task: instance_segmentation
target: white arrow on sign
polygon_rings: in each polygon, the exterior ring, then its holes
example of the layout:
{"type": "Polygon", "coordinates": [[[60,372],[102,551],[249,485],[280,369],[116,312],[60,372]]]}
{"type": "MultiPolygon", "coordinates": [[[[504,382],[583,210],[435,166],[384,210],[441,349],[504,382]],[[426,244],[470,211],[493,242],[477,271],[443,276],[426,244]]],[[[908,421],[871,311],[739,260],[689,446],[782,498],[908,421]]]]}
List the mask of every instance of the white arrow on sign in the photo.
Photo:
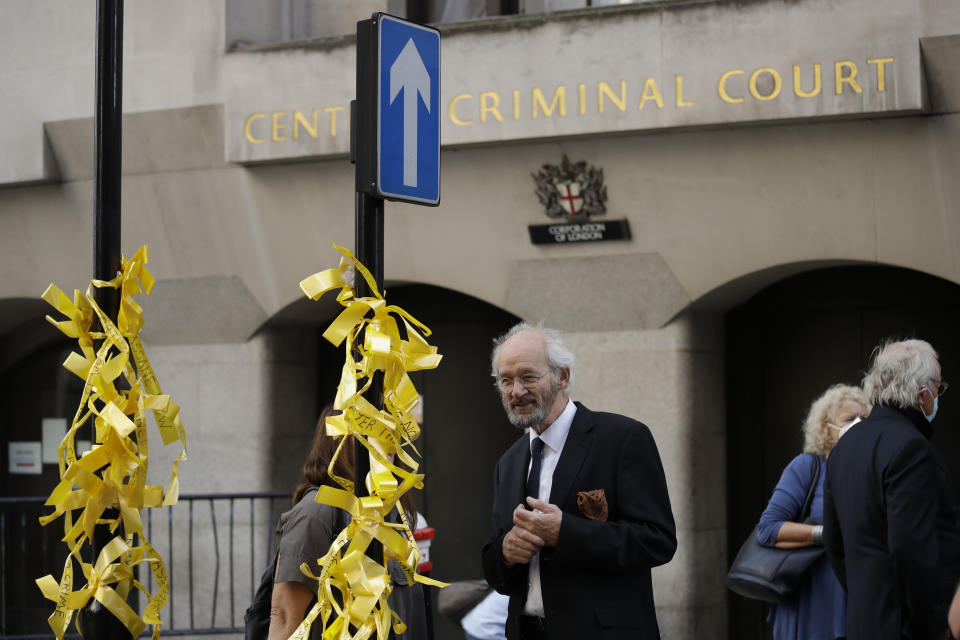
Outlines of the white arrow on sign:
{"type": "Polygon", "coordinates": [[[390,105],[394,101],[402,88],[404,93],[403,108],[403,185],[417,187],[417,179],[418,93],[423,100],[428,112],[430,111],[430,77],[412,38],[410,38],[390,68],[390,105]]]}

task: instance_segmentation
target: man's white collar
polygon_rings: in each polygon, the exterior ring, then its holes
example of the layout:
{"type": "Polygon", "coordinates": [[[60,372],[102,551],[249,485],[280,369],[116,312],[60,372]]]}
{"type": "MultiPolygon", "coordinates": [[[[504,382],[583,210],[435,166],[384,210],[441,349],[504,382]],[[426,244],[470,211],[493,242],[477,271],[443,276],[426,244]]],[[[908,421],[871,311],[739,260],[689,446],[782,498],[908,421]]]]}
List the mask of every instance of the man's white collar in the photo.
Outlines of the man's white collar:
{"type": "Polygon", "coordinates": [[[569,399],[563,411],[557,418],[539,437],[535,430],[530,429],[529,434],[530,442],[532,442],[533,438],[538,437],[552,450],[556,452],[561,450],[569,433],[577,408],[573,401],[569,399]]]}

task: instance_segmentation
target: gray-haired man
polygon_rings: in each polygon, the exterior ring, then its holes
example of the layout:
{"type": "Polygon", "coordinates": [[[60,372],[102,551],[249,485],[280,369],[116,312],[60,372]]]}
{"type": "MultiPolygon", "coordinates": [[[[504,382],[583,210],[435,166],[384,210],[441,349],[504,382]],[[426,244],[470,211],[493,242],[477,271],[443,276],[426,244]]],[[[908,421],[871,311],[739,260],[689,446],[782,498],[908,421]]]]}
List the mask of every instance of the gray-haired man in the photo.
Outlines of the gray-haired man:
{"type": "Polygon", "coordinates": [[[829,455],[824,490],[824,537],[828,557],[847,594],[847,639],[929,640],[950,638],[946,612],[960,573],[960,531],[953,509],[953,496],[948,472],[929,440],[940,397],[946,389],[937,355],[931,345],[921,339],[888,343],[877,350],[872,368],[864,379],[864,390],[873,408],[867,419],[851,427],[829,455]]]}
{"type": "Polygon", "coordinates": [[[520,324],[494,343],[493,374],[508,418],[517,428],[531,428],[502,457],[496,467],[491,537],[482,552],[485,578],[497,591],[510,596],[505,633],[510,640],[659,639],[651,581],[651,568],[669,561],[676,550],[675,528],[660,457],[649,429],[641,423],[620,415],[592,411],[569,399],[575,359],[556,331],[520,324]]]}

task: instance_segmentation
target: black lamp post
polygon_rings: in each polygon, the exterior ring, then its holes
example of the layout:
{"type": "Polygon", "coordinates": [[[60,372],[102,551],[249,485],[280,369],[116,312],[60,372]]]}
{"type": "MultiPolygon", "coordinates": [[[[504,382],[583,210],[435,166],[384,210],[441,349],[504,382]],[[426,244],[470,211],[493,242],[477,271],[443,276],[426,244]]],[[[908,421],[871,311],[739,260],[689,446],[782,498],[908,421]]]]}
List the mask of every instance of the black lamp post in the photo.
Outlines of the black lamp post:
{"type": "MultiPolygon", "coordinates": [[[[94,246],[94,279],[112,280],[121,269],[121,152],[123,25],[123,0],[98,0],[97,15],[96,86],[94,125],[95,157],[94,207],[95,211],[94,246]]],[[[98,601],[91,598],[87,605],[77,613],[77,626],[85,640],[124,640],[132,636],[122,623],[98,601]]],[[[116,318],[119,310],[120,290],[108,287],[95,289],[94,294],[97,304],[109,318],[116,318]]],[[[91,562],[95,561],[100,549],[110,539],[101,525],[91,541],[91,562]]],[[[91,442],[95,441],[94,432],[95,428],[91,421],[91,442]]]]}
{"type": "MultiPolygon", "coordinates": [[[[94,278],[104,280],[113,279],[121,267],[121,149],[123,30],[123,0],[98,0],[97,35],[96,100],[94,122],[95,154],[95,183],[94,278]]],[[[120,289],[100,288],[95,291],[97,303],[109,318],[116,318],[119,307],[120,289]]]]}

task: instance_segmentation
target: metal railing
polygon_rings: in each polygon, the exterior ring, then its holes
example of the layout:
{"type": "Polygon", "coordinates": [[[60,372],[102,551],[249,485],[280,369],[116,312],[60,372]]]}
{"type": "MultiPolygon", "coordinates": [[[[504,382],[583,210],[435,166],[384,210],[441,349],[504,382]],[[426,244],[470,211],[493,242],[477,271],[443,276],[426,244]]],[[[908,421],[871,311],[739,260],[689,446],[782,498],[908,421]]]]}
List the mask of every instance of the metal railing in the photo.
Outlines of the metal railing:
{"type": "MultiPolygon", "coordinates": [[[[176,507],[159,510],[145,509],[142,515],[145,536],[165,560],[171,588],[169,602],[161,613],[163,635],[209,635],[242,633],[244,612],[274,551],[274,528],[279,514],[290,507],[290,494],[286,493],[182,494],[176,507]]],[[[53,611],[53,603],[44,599],[35,583],[37,578],[50,573],[59,580],[68,553],[65,545],[59,540],[63,532],[61,519],[41,528],[37,518],[53,510],[43,505],[45,498],[0,498],[0,640],[29,640],[53,637],[47,619],[53,611]]],[[[157,587],[151,572],[142,567],[139,574],[141,582],[151,593],[157,587]]],[[[83,587],[84,578],[75,565],[74,590],[83,587]]],[[[67,637],[80,638],[72,624],[67,637]]],[[[139,607],[141,612],[147,601],[140,595],[139,607]]]]}

